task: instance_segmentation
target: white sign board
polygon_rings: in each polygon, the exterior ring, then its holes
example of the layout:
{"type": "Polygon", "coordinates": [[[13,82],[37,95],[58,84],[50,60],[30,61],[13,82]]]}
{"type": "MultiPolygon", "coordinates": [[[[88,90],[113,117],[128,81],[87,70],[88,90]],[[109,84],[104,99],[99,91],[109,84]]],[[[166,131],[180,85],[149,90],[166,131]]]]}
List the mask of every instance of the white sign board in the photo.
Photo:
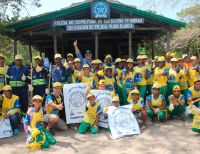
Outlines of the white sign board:
{"type": "Polygon", "coordinates": [[[80,123],[83,119],[86,107],[87,100],[85,94],[85,90],[87,86],[87,84],[83,83],[78,83],[76,84],[65,84],[63,89],[64,99],[65,108],[66,118],[67,124],[78,123],[80,123]]]}
{"type": "MultiPolygon", "coordinates": [[[[109,91],[101,90],[91,90],[90,93],[93,93],[96,97],[96,101],[100,103],[102,109],[102,111],[104,107],[107,107],[112,105],[112,96],[111,96],[109,91]]],[[[100,127],[109,128],[108,121],[108,120],[104,118],[103,113],[100,117],[98,124],[100,127]]]]}
{"type": "Polygon", "coordinates": [[[128,106],[124,106],[116,107],[112,106],[108,107],[108,113],[107,111],[108,116],[108,120],[111,132],[112,135],[114,139],[118,138],[132,135],[136,134],[140,134],[140,129],[137,121],[131,110],[131,108],[127,105],[128,106]]]}
{"type": "Polygon", "coordinates": [[[11,127],[10,120],[8,119],[4,119],[0,118],[0,138],[4,138],[13,136],[13,132],[11,127]]]}

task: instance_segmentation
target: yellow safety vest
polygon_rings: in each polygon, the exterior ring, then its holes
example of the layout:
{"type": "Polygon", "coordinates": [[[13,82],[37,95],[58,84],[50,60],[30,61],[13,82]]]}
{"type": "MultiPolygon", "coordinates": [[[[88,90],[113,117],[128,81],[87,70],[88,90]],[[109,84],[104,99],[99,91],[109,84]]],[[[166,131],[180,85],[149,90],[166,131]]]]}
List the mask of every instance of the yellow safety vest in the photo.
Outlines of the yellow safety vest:
{"type": "Polygon", "coordinates": [[[151,96],[151,102],[153,107],[160,107],[162,104],[162,95],[159,95],[159,97],[155,99],[153,96],[153,93],[151,96]]]}
{"type": "Polygon", "coordinates": [[[145,72],[146,68],[145,66],[141,67],[138,66],[134,67],[134,81],[135,83],[136,81],[136,85],[146,85],[145,75],[144,70],[145,72]],[[136,76],[138,78],[138,82],[135,80],[136,76]]]}
{"type": "Polygon", "coordinates": [[[167,68],[162,67],[164,68],[161,68],[157,67],[154,72],[154,81],[153,79],[154,83],[157,82],[159,83],[160,87],[166,86],[167,84],[167,76],[163,76],[163,75],[160,76],[158,75],[164,73],[164,70],[167,68]]]}
{"type": "Polygon", "coordinates": [[[81,81],[81,83],[87,83],[88,85],[89,86],[93,88],[93,84],[94,78],[93,76],[89,75],[89,77],[87,77],[84,75],[83,74],[81,81]]]}
{"type": "MultiPolygon", "coordinates": [[[[52,98],[53,103],[57,105],[61,104],[62,102],[62,98],[60,96],[56,98],[55,95],[53,100],[53,96],[51,96],[52,98]]],[[[47,114],[51,114],[54,109],[54,108],[50,106],[46,108],[46,112],[47,114]]]]}
{"type": "Polygon", "coordinates": [[[4,82],[5,84],[5,76],[7,72],[8,68],[8,66],[3,66],[5,67],[0,67],[0,92],[2,90],[5,85],[4,82]]]}
{"type": "Polygon", "coordinates": [[[136,111],[140,111],[144,108],[143,107],[141,103],[143,100],[144,99],[140,97],[136,102],[135,101],[134,103],[132,98],[129,103],[132,105],[133,109],[138,110],[136,111]]]}
{"type": "Polygon", "coordinates": [[[44,117],[42,109],[42,108],[41,106],[38,112],[31,112],[32,109],[31,108],[28,112],[29,117],[30,115],[30,125],[32,129],[38,128],[36,127],[38,123],[44,122],[44,117]]]}

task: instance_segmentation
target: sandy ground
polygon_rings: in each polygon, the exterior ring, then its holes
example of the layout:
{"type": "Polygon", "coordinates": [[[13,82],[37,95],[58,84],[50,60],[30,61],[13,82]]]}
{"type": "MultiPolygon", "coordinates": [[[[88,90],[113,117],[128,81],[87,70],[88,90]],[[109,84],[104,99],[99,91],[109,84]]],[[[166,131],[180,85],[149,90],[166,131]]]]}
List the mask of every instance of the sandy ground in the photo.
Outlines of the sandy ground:
{"type": "Polygon", "coordinates": [[[94,135],[89,134],[83,135],[77,134],[75,130],[71,128],[66,132],[57,132],[56,135],[57,144],[49,148],[36,151],[32,151],[24,148],[24,144],[26,139],[24,133],[20,133],[20,135],[13,137],[4,139],[0,139],[0,154],[19,154],[34,153],[38,154],[43,153],[50,153],[59,154],[63,153],[68,154],[74,153],[89,154],[124,154],[131,153],[138,154],[136,153],[149,154],[153,153],[166,154],[180,154],[184,153],[191,154],[200,154],[200,135],[193,133],[190,128],[191,126],[191,121],[182,122],[182,121],[174,120],[159,124],[159,123],[153,125],[150,121],[148,124],[148,128],[139,135],[113,140],[111,134],[105,130],[101,130],[100,134],[94,135]]]}

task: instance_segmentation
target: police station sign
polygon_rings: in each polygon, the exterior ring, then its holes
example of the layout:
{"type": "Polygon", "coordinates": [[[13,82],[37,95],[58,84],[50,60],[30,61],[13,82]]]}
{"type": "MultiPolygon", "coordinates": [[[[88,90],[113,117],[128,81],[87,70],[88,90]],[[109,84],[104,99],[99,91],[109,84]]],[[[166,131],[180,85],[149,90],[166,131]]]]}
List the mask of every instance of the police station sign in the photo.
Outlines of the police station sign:
{"type": "Polygon", "coordinates": [[[135,28],[135,24],[143,24],[144,22],[144,18],[115,18],[113,19],[91,19],[73,20],[67,20],[55,21],[53,22],[53,26],[59,27],[61,26],[66,27],[66,31],[88,31],[105,30],[120,30],[129,29],[133,29],[135,28]]]}

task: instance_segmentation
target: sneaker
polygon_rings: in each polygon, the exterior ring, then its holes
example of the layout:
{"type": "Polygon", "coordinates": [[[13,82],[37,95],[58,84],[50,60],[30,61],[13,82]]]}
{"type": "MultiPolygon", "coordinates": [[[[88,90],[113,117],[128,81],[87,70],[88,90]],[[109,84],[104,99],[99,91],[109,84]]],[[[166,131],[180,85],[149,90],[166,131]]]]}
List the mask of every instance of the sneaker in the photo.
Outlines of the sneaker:
{"type": "Polygon", "coordinates": [[[20,135],[19,134],[19,129],[14,129],[14,136],[20,135]]]}

